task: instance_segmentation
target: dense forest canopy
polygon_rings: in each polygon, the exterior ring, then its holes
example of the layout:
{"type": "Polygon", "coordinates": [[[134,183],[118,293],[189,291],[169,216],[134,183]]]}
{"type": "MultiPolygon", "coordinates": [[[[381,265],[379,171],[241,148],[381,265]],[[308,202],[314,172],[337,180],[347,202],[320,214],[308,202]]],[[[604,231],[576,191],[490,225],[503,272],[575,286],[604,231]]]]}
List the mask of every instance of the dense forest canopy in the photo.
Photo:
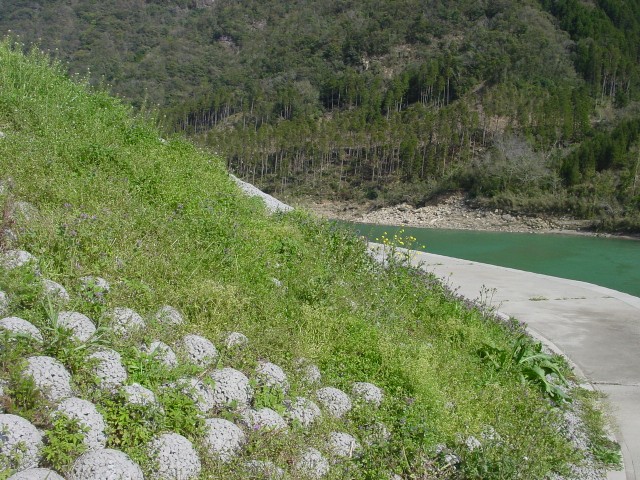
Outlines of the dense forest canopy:
{"type": "Polygon", "coordinates": [[[33,42],[67,62],[70,71],[104,84],[139,108],[158,107],[166,130],[183,130],[227,157],[231,170],[277,194],[336,196],[357,200],[367,198],[385,202],[408,201],[419,204],[446,189],[464,189],[485,202],[526,211],[568,211],[609,222],[609,226],[640,227],[640,138],[640,0],[499,0],[495,1],[407,0],[298,0],[147,0],[5,0],[0,8],[0,32],[17,34],[26,44],[33,42]]]}

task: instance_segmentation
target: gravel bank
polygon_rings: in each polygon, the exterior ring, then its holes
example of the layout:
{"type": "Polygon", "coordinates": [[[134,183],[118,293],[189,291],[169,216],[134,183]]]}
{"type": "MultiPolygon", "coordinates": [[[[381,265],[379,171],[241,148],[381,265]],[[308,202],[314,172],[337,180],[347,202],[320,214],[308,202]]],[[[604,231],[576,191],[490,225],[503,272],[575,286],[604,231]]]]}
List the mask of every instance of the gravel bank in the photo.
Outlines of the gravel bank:
{"type": "Polygon", "coordinates": [[[461,194],[454,194],[440,200],[437,204],[416,208],[407,204],[403,204],[376,209],[369,205],[355,205],[343,202],[332,201],[316,202],[303,202],[302,205],[317,214],[326,218],[352,222],[427,228],[456,229],[511,232],[531,232],[548,233],[557,232],[590,234],[585,229],[590,225],[590,221],[580,220],[569,217],[531,216],[519,215],[499,209],[476,208],[461,194]]]}

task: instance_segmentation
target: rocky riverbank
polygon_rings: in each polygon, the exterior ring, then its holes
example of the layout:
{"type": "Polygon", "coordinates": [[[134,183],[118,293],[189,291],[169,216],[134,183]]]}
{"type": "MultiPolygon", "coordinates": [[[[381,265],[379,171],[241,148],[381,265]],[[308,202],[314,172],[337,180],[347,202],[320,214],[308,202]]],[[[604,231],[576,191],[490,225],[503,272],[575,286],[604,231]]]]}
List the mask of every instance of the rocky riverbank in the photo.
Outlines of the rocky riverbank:
{"type": "Polygon", "coordinates": [[[473,207],[461,194],[454,194],[444,198],[436,204],[418,208],[405,204],[375,209],[372,205],[354,205],[344,202],[331,201],[311,202],[301,202],[304,207],[325,218],[354,222],[427,228],[437,228],[513,232],[530,232],[548,233],[555,232],[578,233],[588,233],[589,221],[569,217],[533,216],[518,215],[498,209],[489,209],[473,207]]]}

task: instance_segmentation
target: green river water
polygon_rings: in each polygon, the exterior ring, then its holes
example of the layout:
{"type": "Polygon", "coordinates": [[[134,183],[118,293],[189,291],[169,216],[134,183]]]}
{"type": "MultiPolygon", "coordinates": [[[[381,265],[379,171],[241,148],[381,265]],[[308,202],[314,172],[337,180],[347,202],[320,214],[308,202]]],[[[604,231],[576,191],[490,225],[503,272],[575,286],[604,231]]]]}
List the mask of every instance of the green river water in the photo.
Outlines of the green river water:
{"type": "Polygon", "coordinates": [[[364,224],[351,224],[352,228],[372,241],[386,233],[388,238],[392,238],[399,230],[404,229],[403,237],[412,236],[418,239],[411,248],[438,254],[570,279],[579,280],[606,287],[640,297],[640,240],[574,235],[488,232],[384,226],[364,224]]]}

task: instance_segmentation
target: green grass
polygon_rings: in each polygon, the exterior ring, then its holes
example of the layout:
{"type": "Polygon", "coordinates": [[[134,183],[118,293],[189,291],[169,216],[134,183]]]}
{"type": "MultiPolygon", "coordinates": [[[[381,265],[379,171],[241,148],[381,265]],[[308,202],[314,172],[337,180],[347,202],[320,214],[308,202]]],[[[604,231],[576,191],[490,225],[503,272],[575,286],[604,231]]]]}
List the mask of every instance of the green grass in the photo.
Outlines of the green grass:
{"type": "MultiPolygon", "coordinates": [[[[65,285],[74,299],[65,309],[81,311],[97,322],[105,309],[126,305],[146,317],[167,303],[180,309],[188,320],[186,326],[169,330],[156,323],[129,339],[106,334],[101,339],[122,354],[130,376],[151,389],[186,373],[165,371],[151,360],[140,357],[133,345],[158,339],[170,345],[188,331],[204,335],[218,345],[225,331],[242,331],[250,340],[249,350],[241,355],[223,351],[220,366],[232,366],[250,374],[258,358],[281,364],[291,376],[291,394],[312,395],[293,373],[295,358],[305,357],[321,366],[324,384],[349,391],[353,381],[369,381],[383,388],[387,397],[379,410],[358,406],[342,424],[329,419],[307,431],[294,429],[288,437],[254,436],[241,458],[226,466],[207,459],[202,478],[246,478],[237,467],[248,458],[270,458],[285,467],[302,445],[322,446],[322,439],[335,428],[362,437],[362,425],[382,421],[393,435],[387,444],[369,447],[348,473],[336,466],[332,478],[382,478],[393,470],[407,478],[422,478],[438,469],[442,478],[537,479],[554,472],[564,472],[582,457],[556,431],[562,413],[532,385],[520,382],[517,372],[492,368],[477,353],[485,343],[508,350],[515,338],[513,333],[449,297],[446,290],[422,275],[396,264],[385,270],[368,257],[365,243],[342,229],[301,212],[268,216],[259,200],[244,198],[226,173],[223,162],[179,137],[161,141],[153,122],[100,91],[91,91],[80,81],[68,81],[61,68],[36,51],[24,55],[9,42],[0,43],[0,130],[7,136],[0,140],[0,176],[13,178],[15,188],[2,202],[29,201],[39,208],[38,219],[16,225],[20,247],[39,257],[42,274],[65,285]],[[95,274],[110,280],[112,289],[104,305],[82,300],[78,278],[95,274]],[[463,445],[469,435],[481,439],[489,427],[499,434],[499,439],[482,440],[482,448],[471,451],[463,445]],[[436,445],[443,444],[463,460],[455,467],[447,467],[436,445]]],[[[19,380],[16,363],[21,356],[36,353],[53,355],[65,363],[83,397],[96,402],[106,418],[111,436],[108,444],[123,449],[150,470],[144,462],[144,443],[162,430],[176,430],[197,442],[200,427],[186,396],[163,397],[164,414],[130,411],[120,399],[98,394],[82,366],[88,352],[52,327],[52,311],[26,269],[0,274],[0,288],[12,295],[12,313],[39,326],[47,339],[42,347],[21,340],[14,348],[0,351],[0,375],[19,393],[33,388],[19,380]]],[[[9,412],[29,414],[29,418],[44,429],[59,428],[46,417],[45,407],[6,400],[9,412]]],[[[275,399],[263,394],[258,402],[273,403],[275,399]]],[[[54,458],[63,459],[66,451],[50,452],[54,458]]]]}
{"type": "Polygon", "coordinates": [[[595,460],[607,468],[614,470],[621,470],[623,466],[623,460],[619,445],[612,437],[611,431],[607,435],[607,429],[611,422],[602,406],[606,399],[602,393],[595,391],[580,389],[576,395],[580,403],[582,411],[582,419],[584,423],[586,436],[590,444],[595,460]]]}

